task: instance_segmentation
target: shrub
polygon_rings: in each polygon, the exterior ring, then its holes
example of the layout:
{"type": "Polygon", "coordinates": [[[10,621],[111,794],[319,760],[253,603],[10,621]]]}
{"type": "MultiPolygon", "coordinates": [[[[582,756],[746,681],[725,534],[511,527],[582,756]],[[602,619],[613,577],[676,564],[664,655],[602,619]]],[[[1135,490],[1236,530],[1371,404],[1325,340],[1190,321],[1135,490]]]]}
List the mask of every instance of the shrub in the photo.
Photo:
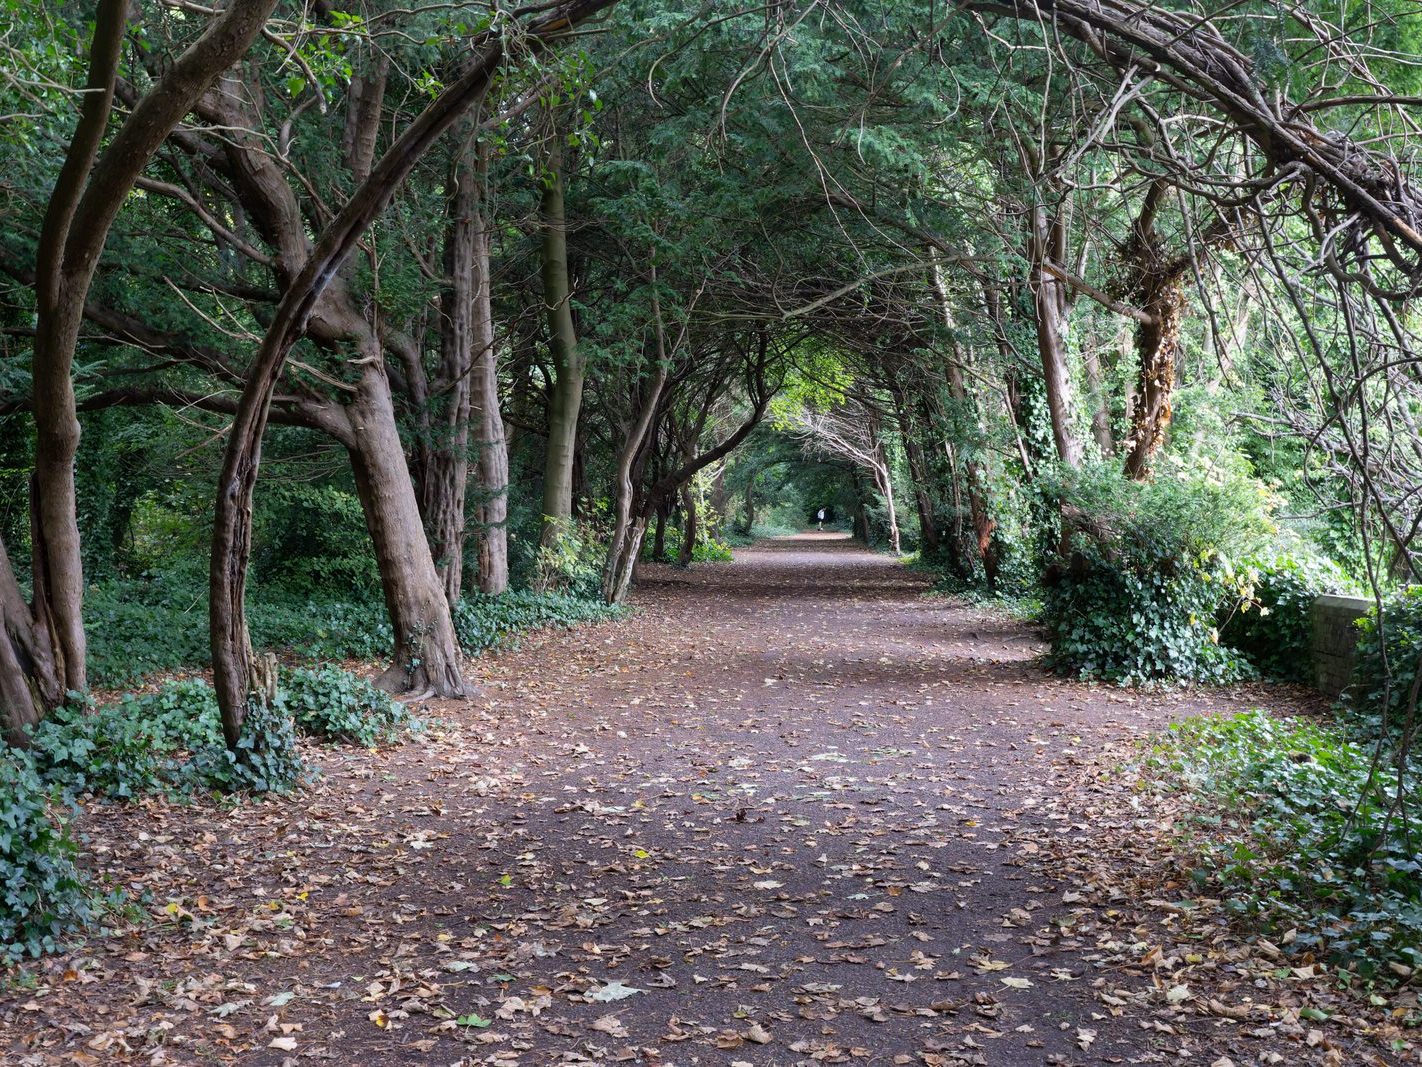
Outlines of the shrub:
{"type": "Polygon", "coordinates": [[[367,588],[379,584],[378,570],[360,501],[354,493],[332,487],[298,483],[275,483],[263,486],[256,501],[253,570],[263,586],[277,586],[301,594],[334,589],[367,588]]]}
{"type": "Polygon", "coordinates": [[[287,793],[308,780],[310,773],[298,750],[295,729],[281,692],[270,706],[253,700],[244,721],[235,752],[220,743],[206,746],[195,753],[183,769],[188,780],[196,785],[222,792],[287,793]]]}
{"type": "Polygon", "coordinates": [[[1418,670],[1422,662],[1422,587],[1412,587],[1385,600],[1380,615],[1376,609],[1359,621],[1360,634],[1352,684],[1344,695],[1344,708],[1355,729],[1361,730],[1370,739],[1386,738],[1394,742],[1404,735],[1415,736],[1418,670]]]}
{"type": "MultiPolygon", "coordinates": [[[[692,562],[731,562],[734,558],[731,544],[727,541],[711,537],[702,526],[692,551],[692,562]]],[[[681,547],[682,531],[678,525],[670,525],[665,531],[664,546],[665,560],[676,561],[679,557],[681,547]]],[[[651,542],[645,539],[642,548],[642,559],[651,561],[651,542]]]]}
{"type": "Polygon", "coordinates": [[[164,790],[176,784],[181,775],[175,773],[176,754],[223,742],[215,694],[205,682],[196,679],[168,681],[152,693],[126,695],[117,703],[96,708],[77,699],[56,709],[32,730],[31,753],[36,769],[45,780],[71,794],[89,793],[117,798],[164,790]]]}
{"type": "Polygon", "coordinates": [[[0,947],[9,958],[56,950],[65,934],[87,923],[94,915],[93,900],[75,863],[77,849],[66,825],[51,812],[51,799],[28,755],[15,749],[0,753],[0,947]]]}
{"type": "Polygon", "coordinates": [[[577,596],[593,596],[599,590],[607,548],[605,532],[596,521],[561,520],[548,543],[536,542],[532,559],[532,585],[536,588],[557,591],[577,596]]]}
{"type": "Polygon", "coordinates": [[[1220,628],[1221,641],[1244,654],[1255,667],[1270,677],[1307,684],[1311,677],[1311,604],[1318,595],[1346,588],[1349,583],[1341,568],[1332,562],[1312,555],[1283,553],[1249,562],[1244,568],[1247,583],[1253,588],[1253,595],[1228,612],[1220,628]]]}
{"type": "Polygon", "coordinates": [[[1169,737],[1156,747],[1148,763],[1152,777],[1187,789],[1210,802],[1193,841],[1205,864],[1196,878],[1217,883],[1230,910],[1271,930],[1297,929],[1294,948],[1328,956],[1367,975],[1422,966],[1422,877],[1414,845],[1422,834],[1422,813],[1398,804],[1400,784],[1412,796],[1421,783],[1410,773],[1401,784],[1394,773],[1373,774],[1372,747],[1350,741],[1342,727],[1317,725],[1255,711],[1226,718],[1197,718],[1172,727],[1169,737]]]}
{"type": "Polygon", "coordinates": [[[298,730],[324,739],[353,742],[368,747],[395,736],[414,722],[406,708],[366,680],[333,666],[284,670],[281,681],[286,706],[298,730]]]}
{"type": "Polygon", "coordinates": [[[1113,468],[1095,467],[1078,472],[1060,488],[1063,514],[1062,556],[1047,573],[1042,617],[1052,644],[1049,662],[1053,667],[1123,684],[1181,681],[1228,682],[1252,672],[1243,656],[1219,642],[1215,618],[1252,594],[1244,575],[1230,559],[1257,548],[1271,533],[1268,496],[1261,486],[1236,474],[1210,469],[1161,473],[1150,482],[1126,481],[1113,468]]]}
{"type": "Polygon", "coordinates": [[[254,646],[264,649],[286,649],[307,657],[322,659],[352,659],[371,660],[390,655],[394,647],[393,632],[383,600],[377,594],[352,598],[284,597],[266,595],[254,601],[248,613],[254,646]]]}
{"type": "Polygon", "coordinates": [[[127,695],[116,703],[96,708],[77,700],[59,708],[33,729],[30,756],[36,774],[71,797],[84,793],[123,800],[146,793],[211,789],[226,792],[241,790],[287,792],[305,775],[283,694],[279,693],[276,708],[248,716],[236,756],[225,745],[215,694],[203,680],[168,681],[152,693],[127,695]]]}
{"type": "MultiPolygon", "coordinates": [[[[197,575],[161,575],[149,580],[110,583],[90,595],[85,605],[90,624],[89,667],[93,682],[114,688],[133,685],[148,675],[207,665],[210,656],[205,579],[197,575]]],[[[253,592],[247,615],[253,643],[258,649],[287,649],[308,657],[328,659],[374,659],[391,654],[393,636],[384,604],[377,592],[339,597],[295,594],[278,589],[258,588],[253,592]]]]}
{"type": "Polygon", "coordinates": [[[137,582],[120,582],[99,588],[85,599],[86,625],[90,635],[87,664],[92,683],[115,687],[132,685],[148,675],[207,663],[210,650],[206,620],[206,591],[183,604],[175,603],[163,585],[137,582]]]}
{"type": "Polygon", "coordinates": [[[626,613],[625,607],[605,605],[602,601],[559,593],[539,593],[531,591],[511,591],[498,596],[476,595],[462,599],[453,612],[457,638],[465,652],[475,653],[497,646],[511,636],[520,632],[551,626],[566,627],[620,617],[626,613]]]}

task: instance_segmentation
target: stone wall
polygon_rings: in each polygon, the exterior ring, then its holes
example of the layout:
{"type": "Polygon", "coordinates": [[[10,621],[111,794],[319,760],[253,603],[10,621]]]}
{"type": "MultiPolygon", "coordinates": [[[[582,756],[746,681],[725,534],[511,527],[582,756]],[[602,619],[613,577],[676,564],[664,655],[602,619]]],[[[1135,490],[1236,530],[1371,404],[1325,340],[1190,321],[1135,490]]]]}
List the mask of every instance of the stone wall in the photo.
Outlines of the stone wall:
{"type": "Polygon", "coordinates": [[[1374,602],[1369,598],[1329,594],[1316,597],[1311,607],[1312,640],[1311,645],[1315,686],[1328,697],[1336,698],[1350,682],[1359,634],[1355,622],[1373,608],[1374,602]]]}

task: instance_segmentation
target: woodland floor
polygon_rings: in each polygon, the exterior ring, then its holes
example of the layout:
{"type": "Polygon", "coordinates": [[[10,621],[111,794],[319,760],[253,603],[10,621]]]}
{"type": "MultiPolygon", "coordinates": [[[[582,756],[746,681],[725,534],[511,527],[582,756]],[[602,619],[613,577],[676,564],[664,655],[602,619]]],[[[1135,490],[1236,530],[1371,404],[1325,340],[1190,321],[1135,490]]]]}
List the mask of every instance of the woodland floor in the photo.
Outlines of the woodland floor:
{"type": "Polygon", "coordinates": [[[1411,993],[1377,1008],[1342,997],[1332,976],[1227,927],[1165,848],[1177,811],[1115,771],[1136,741],[1178,716],[1243,706],[1299,707],[1303,694],[1260,689],[1141,695],[1051,678],[1031,662],[1040,651],[1028,626],[924,593],[926,580],[835,535],[809,535],[739,551],[736,564],[648,569],[629,620],[535,636],[477,662],[485,699],[428,708],[443,723],[399,748],[317,752],[325,775],[296,798],[226,808],[159,801],[94,807],[81,820],[97,862],[115,883],[152,894],[146,915],[75,953],[34,964],[0,996],[0,1059],[7,1063],[226,1062],[747,1065],[816,1064],[1414,1063],[1407,1034],[1389,1029],[1388,1011],[1416,1008],[1411,993]]]}

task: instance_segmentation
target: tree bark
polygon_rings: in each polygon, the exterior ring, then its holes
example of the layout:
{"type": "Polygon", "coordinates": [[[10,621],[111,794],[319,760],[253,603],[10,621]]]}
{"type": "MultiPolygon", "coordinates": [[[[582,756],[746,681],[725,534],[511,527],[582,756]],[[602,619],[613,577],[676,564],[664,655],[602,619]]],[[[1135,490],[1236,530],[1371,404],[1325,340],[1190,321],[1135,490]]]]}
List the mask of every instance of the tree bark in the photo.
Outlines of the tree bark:
{"type": "Polygon", "coordinates": [[[671,505],[669,500],[658,501],[655,510],[655,527],[651,554],[654,561],[664,561],[666,552],[666,541],[665,537],[667,524],[671,516],[671,505]]]}
{"type": "MultiPolygon", "coordinates": [[[[624,435],[614,474],[614,524],[609,543],[602,584],[603,599],[610,604],[621,603],[628,594],[649,518],[637,508],[635,483],[640,481],[639,458],[645,452],[668,377],[668,354],[657,283],[656,266],[652,265],[650,275],[656,362],[650,380],[642,391],[640,408],[624,435]]],[[[665,526],[659,514],[657,534],[657,557],[664,549],[665,526]]]]}
{"type": "Polygon", "coordinates": [[[716,469],[712,477],[709,502],[710,516],[707,522],[707,536],[713,539],[721,539],[726,515],[728,496],[725,482],[726,466],[723,462],[716,469]]]}
{"type": "Polygon", "coordinates": [[[474,334],[475,362],[471,377],[471,424],[477,434],[478,457],[476,468],[477,496],[474,511],[475,535],[478,544],[477,582],[481,593],[496,595],[506,592],[509,584],[508,529],[509,456],[505,428],[499,401],[498,365],[491,306],[491,277],[489,267],[489,231],[481,212],[476,260],[479,275],[475,296],[474,334]]]}
{"type": "Polygon", "coordinates": [[[1108,457],[1114,454],[1115,446],[1112,433],[1108,397],[1104,387],[1102,369],[1098,352],[1094,344],[1088,343],[1082,347],[1083,366],[1090,395],[1092,424],[1092,435],[1102,455],[1108,457]]]}
{"type": "Polygon", "coordinates": [[[447,590],[435,565],[421,520],[413,485],[398,434],[391,396],[382,361],[368,358],[359,383],[357,401],[348,407],[354,441],[351,456],[356,482],[380,570],[382,586],[394,636],[394,663],[376,682],[382,688],[392,692],[430,692],[443,697],[466,696],[459,646],[453,627],[447,590]]]}
{"type": "MultiPolygon", "coordinates": [[[[640,410],[635,421],[626,433],[618,457],[614,480],[614,523],[604,570],[602,589],[604,599],[608,604],[622,603],[628,592],[649,519],[638,509],[634,485],[638,456],[644,452],[667,378],[666,362],[660,357],[662,346],[660,342],[657,366],[644,392],[640,410]]],[[[665,547],[665,522],[659,511],[654,556],[659,559],[665,547]]]]}
{"type": "Polygon", "coordinates": [[[1044,205],[1037,203],[1032,209],[1029,239],[1030,283],[1033,296],[1039,354],[1043,370],[1046,398],[1054,441],[1059,459],[1070,468],[1080,466],[1082,454],[1072,426],[1072,388],[1064,336],[1068,306],[1066,285],[1045,269],[1047,262],[1065,262],[1066,231],[1063,220],[1055,214],[1049,215],[1044,205]]]}
{"type": "Polygon", "coordinates": [[[540,210],[541,244],[541,275],[551,354],[555,376],[549,400],[542,506],[544,511],[539,544],[550,548],[566,532],[572,516],[574,465],[585,370],[578,344],[572,310],[572,293],[568,262],[563,166],[564,158],[561,127],[555,112],[545,165],[547,169],[540,210]]]}
{"type": "Polygon", "coordinates": [[[889,391],[904,448],[914,492],[914,498],[920,524],[920,549],[925,556],[935,556],[939,552],[940,542],[935,505],[931,490],[932,480],[927,461],[905,400],[904,390],[891,372],[889,391]]]}
{"type": "Polygon", "coordinates": [[[683,523],[677,563],[683,567],[689,567],[693,561],[696,540],[699,536],[699,519],[698,496],[693,481],[689,480],[680,487],[680,494],[683,516],[683,523]]]}
{"type": "Polygon", "coordinates": [[[1172,414],[1172,395],[1184,298],[1183,290],[1178,278],[1165,278],[1151,283],[1143,308],[1155,319],[1152,323],[1138,325],[1135,336],[1138,376],[1131,409],[1131,429],[1123,471],[1129,479],[1142,480],[1149,477],[1154,456],[1163,443],[1172,414]]]}
{"type": "MultiPolygon", "coordinates": [[[[992,540],[996,527],[987,502],[986,473],[981,462],[974,458],[963,462],[969,513],[972,529],[972,539],[964,546],[971,555],[964,570],[966,577],[974,568],[973,564],[980,564],[984,575],[990,584],[994,582],[997,574],[997,554],[994,550],[992,540]]],[[[966,411],[970,402],[962,367],[962,355],[955,351],[955,358],[949,361],[947,378],[950,392],[956,402],[966,411]]]]}
{"type": "Polygon", "coordinates": [[[456,605],[461,595],[466,527],[466,490],[469,476],[470,428],[475,337],[476,258],[480,235],[476,226],[477,200],[475,168],[470,160],[475,150],[471,141],[456,152],[448,177],[443,263],[446,282],[440,293],[439,332],[440,351],[439,366],[431,396],[414,398],[423,407],[424,435],[421,445],[420,503],[431,552],[442,579],[449,606],[456,605]]]}

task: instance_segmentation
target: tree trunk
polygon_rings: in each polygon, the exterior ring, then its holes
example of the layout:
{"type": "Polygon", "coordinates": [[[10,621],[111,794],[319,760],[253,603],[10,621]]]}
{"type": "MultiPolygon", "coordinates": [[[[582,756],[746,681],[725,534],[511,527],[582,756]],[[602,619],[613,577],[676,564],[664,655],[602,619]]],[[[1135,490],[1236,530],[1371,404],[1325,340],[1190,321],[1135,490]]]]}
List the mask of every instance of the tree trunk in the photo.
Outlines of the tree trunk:
{"type": "Polygon", "coordinates": [[[1083,365],[1090,394],[1092,423],[1092,435],[1102,455],[1108,457],[1114,454],[1115,448],[1111,426],[1109,399],[1104,387],[1102,369],[1098,352],[1095,344],[1089,343],[1082,346],[1083,365]]]}
{"type": "Polygon", "coordinates": [[[1081,450],[1072,428],[1072,388],[1064,336],[1067,317],[1067,290],[1064,283],[1046,270],[1047,262],[1060,262],[1064,257],[1066,235],[1063,220],[1057,217],[1049,217],[1045,207],[1039,204],[1033,207],[1031,215],[1032,229],[1029,239],[1031,278],[1039,353],[1043,369],[1046,398],[1054,440],[1059,459],[1069,467],[1078,467],[1081,461],[1081,450]]]}
{"type": "Polygon", "coordinates": [[[541,243],[541,275],[550,346],[555,375],[548,407],[548,425],[542,505],[544,514],[539,543],[550,547],[565,533],[572,516],[574,464],[584,380],[584,365],[578,346],[571,305],[572,293],[568,263],[564,187],[562,133],[555,114],[546,163],[547,171],[540,209],[541,243]]]}
{"type": "Polygon", "coordinates": [[[904,445],[920,526],[920,548],[924,556],[935,556],[939,553],[940,543],[935,506],[931,491],[931,476],[923,450],[906,405],[903,391],[896,381],[891,384],[890,393],[897,422],[904,445]]]}
{"type": "Polygon", "coordinates": [[[692,481],[688,481],[679,489],[683,512],[683,522],[682,535],[677,562],[679,566],[688,567],[692,564],[696,541],[699,535],[699,519],[698,494],[692,481]]]}
{"type": "Polygon", "coordinates": [[[1177,278],[1165,278],[1150,287],[1143,309],[1152,316],[1154,322],[1138,324],[1134,343],[1138,362],[1138,377],[1131,410],[1131,431],[1124,468],[1127,477],[1137,480],[1148,479],[1154,455],[1163,443],[1172,414],[1171,400],[1184,299],[1183,290],[1177,278]]]}
{"type": "Polygon", "coordinates": [[[483,594],[498,595],[507,591],[509,580],[508,543],[508,512],[509,466],[508,446],[499,400],[498,363],[491,302],[492,278],[490,266],[491,226],[483,210],[487,194],[488,150],[482,143],[478,149],[471,220],[475,231],[472,301],[472,343],[474,364],[470,379],[472,424],[477,437],[477,489],[474,516],[478,548],[477,584],[483,594]]]}
{"type": "Polygon", "coordinates": [[[755,487],[759,471],[752,471],[747,480],[744,499],[745,523],[745,534],[750,535],[755,525],[756,514],[755,487]]]}
{"type": "Polygon", "coordinates": [[[384,595],[394,635],[394,664],[376,683],[391,692],[430,691],[442,697],[461,697],[467,694],[461,671],[461,655],[453,626],[447,589],[431,555],[401,443],[383,362],[368,356],[359,384],[357,400],[348,408],[355,439],[351,457],[358,490],[380,570],[384,595]]]}
{"type": "Polygon", "coordinates": [[[666,528],[671,515],[671,501],[658,501],[655,512],[655,522],[654,535],[651,555],[654,561],[664,561],[666,553],[666,528]]]}
{"type": "Polygon", "coordinates": [[[880,448],[881,465],[876,467],[873,472],[881,494],[885,499],[890,547],[896,555],[901,553],[901,541],[898,523],[894,490],[892,483],[892,469],[888,461],[887,451],[881,443],[880,448]]]}
{"type": "Polygon", "coordinates": [[[728,499],[728,495],[725,481],[726,465],[723,463],[717,467],[712,479],[709,504],[711,517],[707,525],[708,537],[718,539],[722,538],[728,499]]]}
{"type": "Polygon", "coordinates": [[[503,420],[499,405],[496,351],[493,342],[492,321],[489,316],[488,285],[486,280],[482,298],[484,321],[490,324],[483,341],[484,354],[477,357],[471,381],[473,389],[472,402],[479,449],[477,465],[477,499],[474,512],[475,532],[478,548],[477,584],[482,593],[496,595],[506,592],[509,584],[508,521],[509,460],[503,420]]]}
{"type": "Polygon", "coordinates": [[[100,148],[108,129],[129,10],[128,0],[100,0],[97,9],[81,115],[47,206],[39,239],[35,272],[36,326],[32,366],[32,386],[36,439],[32,534],[35,603],[22,620],[16,603],[3,607],[10,634],[42,626],[48,634],[18,644],[48,650],[41,656],[0,655],[0,672],[20,669],[25,675],[0,679],[6,719],[16,722],[42,717],[67,691],[87,688],[83,602],[84,582],[74,472],[80,437],[72,377],[73,361],[89,290],[112,224],[143,168],[195,101],[244,53],[270,13],[276,0],[236,0],[214,17],[196,41],[171,63],[159,81],[138,101],[101,154],[100,148]],[[25,690],[36,703],[28,710],[13,704],[25,690]]]}
{"type": "MultiPolygon", "coordinates": [[[[990,545],[996,522],[991,519],[987,501],[986,476],[981,462],[973,458],[963,462],[969,513],[973,532],[970,540],[962,535],[961,496],[956,476],[959,458],[954,447],[950,459],[954,472],[955,520],[954,565],[963,578],[975,576],[979,564],[990,583],[996,574],[996,559],[990,545]]],[[[964,347],[954,340],[945,376],[949,392],[963,420],[971,425],[974,432],[981,434],[981,426],[976,404],[968,391],[964,374],[969,358],[964,347]]],[[[984,284],[985,306],[996,337],[1000,353],[1005,361],[1012,355],[1001,322],[1001,303],[996,291],[984,284]]],[[[951,329],[955,326],[946,281],[939,266],[935,261],[933,273],[934,283],[945,325],[951,329]]],[[[930,418],[925,414],[925,425],[930,418]]]]}
{"type": "Polygon", "coordinates": [[[856,494],[855,514],[853,521],[853,536],[867,546],[871,544],[872,534],[868,510],[865,503],[863,484],[857,471],[854,478],[856,494]]]}
{"type": "MultiPolygon", "coordinates": [[[[63,700],[65,692],[53,647],[51,629],[32,613],[14,573],[4,541],[0,538],[0,729],[8,743],[19,747],[27,743],[26,727],[36,725],[46,712],[54,708],[63,700]]],[[[36,604],[42,602],[36,589],[36,604]]]]}
{"type": "MultiPolygon", "coordinates": [[[[647,388],[636,420],[625,434],[614,477],[614,522],[603,578],[602,593],[607,604],[620,603],[627,595],[649,518],[638,505],[633,482],[638,475],[637,459],[644,450],[667,378],[666,364],[659,345],[657,367],[647,388]]],[[[656,556],[664,549],[664,524],[659,510],[658,515],[656,556]]]]}
{"type": "MultiPolygon", "coordinates": [[[[228,745],[236,749],[252,688],[253,674],[245,617],[245,583],[251,545],[251,506],[272,397],[291,348],[306,327],[309,318],[363,235],[425,153],[483,94],[506,58],[502,32],[492,28],[476,36],[464,72],[447,86],[406,128],[320,236],[275,309],[261,347],[251,363],[229,434],[217,491],[210,573],[209,617],[215,689],[228,745]]],[[[570,29],[614,0],[568,0],[528,22],[520,46],[537,51],[566,36],[570,29]]],[[[442,588],[429,562],[429,579],[448,615],[442,588]]],[[[383,442],[404,459],[391,419],[392,442],[383,442]]],[[[431,559],[416,517],[415,524],[425,561],[431,559]]],[[[418,516],[407,475],[410,516],[418,516]]]]}
{"type": "Polygon", "coordinates": [[[434,397],[413,398],[424,406],[424,438],[421,442],[420,503],[430,548],[451,608],[458,602],[462,588],[469,458],[472,379],[477,330],[475,300],[481,277],[476,277],[479,234],[476,219],[478,205],[477,178],[473,144],[467,144],[457,152],[448,177],[443,263],[446,282],[440,293],[440,358],[434,397]]]}

